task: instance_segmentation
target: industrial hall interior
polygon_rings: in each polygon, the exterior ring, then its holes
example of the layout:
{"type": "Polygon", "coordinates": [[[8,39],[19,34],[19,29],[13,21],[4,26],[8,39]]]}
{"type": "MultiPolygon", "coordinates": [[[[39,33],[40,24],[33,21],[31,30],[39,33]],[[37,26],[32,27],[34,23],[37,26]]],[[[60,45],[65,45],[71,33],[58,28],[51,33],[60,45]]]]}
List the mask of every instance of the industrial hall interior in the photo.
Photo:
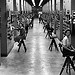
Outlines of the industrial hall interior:
{"type": "Polygon", "coordinates": [[[0,0],[0,75],[75,75],[75,0],[0,0]]]}

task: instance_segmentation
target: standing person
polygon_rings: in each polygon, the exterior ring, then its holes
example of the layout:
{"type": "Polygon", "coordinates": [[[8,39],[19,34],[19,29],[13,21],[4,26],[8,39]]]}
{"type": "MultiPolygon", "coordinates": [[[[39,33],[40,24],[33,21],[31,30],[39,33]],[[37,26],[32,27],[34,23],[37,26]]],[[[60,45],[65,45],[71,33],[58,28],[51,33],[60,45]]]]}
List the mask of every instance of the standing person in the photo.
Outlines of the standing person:
{"type": "Polygon", "coordinates": [[[25,30],[23,26],[20,25],[21,27],[17,29],[14,29],[20,31],[20,35],[14,38],[15,42],[16,42],[20,43],[17,45],[19,46],[18,51],[19,53],[21,46],[22,43],[23,45],[26,53],[26,50],[27,52],[26,46],[24,42],[24,40],[26,40],[25,30]]]}
{"type": "Polygon", "coordinates": [[[28,33],[28,28],[29,26],[27,22],[27,20],[25,25],[26,37],[28,33]]]}
{"type": "Polygon", "coordinates": [[[40,12],[38,13],[39,23],[41,22],[41,16],[40,12]]]}
{"type": "Polygon", "coordinates": [[[39,18],[39,23],[41,23],[41,15],[39,18]]]}

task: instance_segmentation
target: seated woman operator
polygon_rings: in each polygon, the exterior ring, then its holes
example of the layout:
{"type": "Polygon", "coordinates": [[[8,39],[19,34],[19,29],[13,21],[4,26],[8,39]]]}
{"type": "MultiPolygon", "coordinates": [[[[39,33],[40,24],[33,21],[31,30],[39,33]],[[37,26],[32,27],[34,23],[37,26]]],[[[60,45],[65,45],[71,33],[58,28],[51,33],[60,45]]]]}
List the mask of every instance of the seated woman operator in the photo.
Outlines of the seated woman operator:
{"type": "Polygon", "coordinates": [[[62,41],[62,43],[65,49],[71,50],[71,51],[75,50],[71,44],[71,30],[68,28],[69,29],[65,30],[65,36],[62,41]]]}
{"type": "Polygon", "coordinates": [[[62,43],[65,48],[70,50],[71,48],[71,31],[72,30],[69,29],[65,30],[65,36],[62,41],[62,43]]]}
{"type": "MultiPolygon", "coordinates": [[[[65,36],[62,41],[63,49],[66,50],[75,51],[75,50],[71,44],[71,30],[68,28],[69,29],[65,30],[65,36]]],[[[75,57],[74,55],[73,59],[73,61],[75,57]]]]}
{"type": "MultiPolygon", "coordinates": [[[[63,39],[61,45],[62,43],[62,49],[63,47],[62,51],[63,50],[62,52],[64,52],[63,54],[64,58],[65,56],[69,56],[70,54],[69,55],[70,51],[73,51],[75,50],[71,44],[71,31],[72,30],[68,29],[66,30],[65,31],[65,37],[63,39]],[[69,49],[69,54],[68,52],[69,49]]],[[[70,61],[72,68],[73,66],[73,68],[75,72],[75,67],[73,62],[70,61]]],[[[73,56],[72,61],[73,59],[75,56],[73,56]]],[[[61,46],[60,43],[59,45],[61,46]]],[[[72,53],[73,53],[74,52],[72,52],[72,53]]]]}

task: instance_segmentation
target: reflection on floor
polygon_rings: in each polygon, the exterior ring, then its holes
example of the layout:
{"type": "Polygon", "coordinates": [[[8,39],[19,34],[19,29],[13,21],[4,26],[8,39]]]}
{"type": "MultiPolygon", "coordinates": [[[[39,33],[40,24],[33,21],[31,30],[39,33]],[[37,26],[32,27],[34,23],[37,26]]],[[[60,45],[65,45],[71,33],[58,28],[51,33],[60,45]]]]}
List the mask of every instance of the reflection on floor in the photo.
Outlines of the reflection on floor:
{"type": "MultiPolygon", "coordinates": [[[[24,49],[22,45],[21,49],[19,53],[17,51],[18,47],[16,42],[14,46],[14,47],[10,54],[9,53],[8,57],[4,58],[2,58],[2,65],[0,67],[0,75],[59,75],[60,71],[64,61],[64,59],[61,54],[60,52],[55,51],[55,49],[53,46],[53,50],[51,53],[48,49],[49,45],[51,40],[46,38],[45,37],[45,33],[43,33],[43,28],[42,24],[39,24],[38,19],[35,19],[34,22],[34,28],[29,30],[28,36],[26,41],[25,41],[27,49],[27,51],[25,54],[24,49]]],[[[75,75],[74,71],[72,69],[72,75],[75,75]]],[[[65,72],[65,70],[62,75],[67,75],[65,72]]]]}

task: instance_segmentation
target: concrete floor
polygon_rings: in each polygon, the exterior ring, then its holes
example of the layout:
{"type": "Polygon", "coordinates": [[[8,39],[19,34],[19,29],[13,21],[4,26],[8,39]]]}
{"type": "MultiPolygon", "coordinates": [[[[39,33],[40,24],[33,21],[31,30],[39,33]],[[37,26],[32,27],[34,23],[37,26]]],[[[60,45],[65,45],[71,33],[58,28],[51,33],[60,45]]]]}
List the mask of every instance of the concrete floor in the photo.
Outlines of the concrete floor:
{"type": "MultiPolygon", "coordinates": [[[[47,38],[45,38],[45,34],[46,35],[43,31],[43,25],[41,24],[39,24],[38,19],[35,19],[34,21],[34,25],[33,29],[30,29],[27,37],[27,40],[25,41],[27,49],[27,51],[25,54],[24,49],[22,45],[21,49],[19,53],[17,51],[18,47],[16,42],[14,45],[14,47],[10,53],[6,58],[2,58],[1,62],[2,61],[0,68],[0,75],[59,75],[61,68],[64,62],[64,58],[63,58],[61,53],[57,51],[56,52],[54,47],[53,46],[53,50],[51,53],[48,49],[49,45],[51,40],[47,38]]],[[[71,72],[72,70],[72,75],[75,75],[74,71],[72,69],[71,72]]],[[[62,75],[68,75],[65,72],[65,70],[62,75]]],[[[57,43],[59,43],[58,39],[56,39],[57,43]]]]}

